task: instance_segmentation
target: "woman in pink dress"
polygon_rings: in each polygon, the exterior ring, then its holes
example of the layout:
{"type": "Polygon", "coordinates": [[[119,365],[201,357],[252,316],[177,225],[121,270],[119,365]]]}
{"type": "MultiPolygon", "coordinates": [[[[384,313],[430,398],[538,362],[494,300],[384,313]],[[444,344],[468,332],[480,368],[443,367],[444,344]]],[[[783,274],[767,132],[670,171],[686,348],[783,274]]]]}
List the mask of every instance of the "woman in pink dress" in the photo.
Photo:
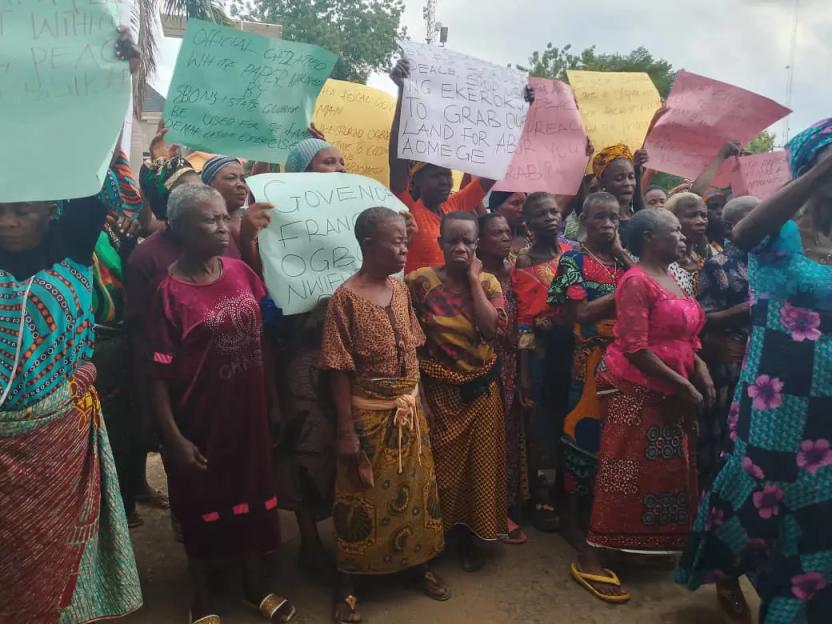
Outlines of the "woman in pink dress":
{"type": "Polygon", "coordinates": [[[207,580],[207,562],[211,556],[236,557],[243,559],[244,597],[270,622],[287,622],[294,616],[295,609],[287,600],[268,591],[260,572],[260,556],[279,547],[275,494],[272,487],[269,409],[276,404],[273,387],[267,380],[262,339],[263,330],[260,303],[267,293],[258,276],[241,261],[221,256],[230,239],[229,216],[221,194],[205,185],[184,185],[172,191],[168,206],[169,225],[183,251],[156,292],[146,324],[150,358],[151,400],[162,436],[165,465],[168,475],[170,500],[175,517],[181,524],[193,590],[192,615],[196,624],[219,624],[207,580]]]}
{"type": "MultiPolygon", "coordinates": [[[[679,551],[685,547],[696,509],[698,492],[695,459],[695,427],[697,409],[714,398],[714,387],[704,362],[696,355],[705,315],[696,300],[682,290],[667,269],[687,249],[678,219],[668,210],[644,208],[631,219],[628,232],[630,248],[640,259],[639,264],[629,270],[619,282],[615,295],[617,316],[613,342],[608,348],[599,369],[598,383],[603,423],[591,519],[587,539],[589,545],[616,550],[652,554],[679,551]]],[[[623,602],[630,598],[615,574],[606,569],[589,577],[573,570],[573,577],[593,594],[606,602],[623,602]]]]}

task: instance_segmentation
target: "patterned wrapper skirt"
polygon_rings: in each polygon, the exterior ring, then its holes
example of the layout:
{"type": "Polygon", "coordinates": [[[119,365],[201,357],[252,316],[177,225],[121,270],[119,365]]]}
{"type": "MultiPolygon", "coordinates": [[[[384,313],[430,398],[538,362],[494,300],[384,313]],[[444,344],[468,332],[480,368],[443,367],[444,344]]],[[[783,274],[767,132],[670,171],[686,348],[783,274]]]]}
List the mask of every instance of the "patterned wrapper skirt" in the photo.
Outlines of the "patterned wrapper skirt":
{"type": "Polygon", "coordinates": [[[492,540],[507,533],[507,501],[505,467],[505,428],[503,419],[502,402],[493,361],[480,371],[466,373],[450,370],[432,359],[421,359],[420,364],[425,404],[427,410],[444,526],[449,529],[456,525],[464,525],[481,539],[492,540]]]}
{"type": "Polygon", "coordinates": [[[695,412],[692,406],[637,385],[614,378],[608,372],[599,368],[598,387],[601,398],[603,423],[590,525],[587,540],[592,545],[634,552],[656,552],[679,551],[685,547],[697,508],[698,492],[695,453],[695,412]]]}
{"type": "Polygon", "coordinates": [[[71,381],[49,396],[26,410],[0,413],[0,595],[0,624],[75,624],[123,615],[142,606],[141,592],[110,446],[102,421],[100,404],[94,388],[95,368],[88,363],[77,370],[71,381]]]}
{"type": "Polygon", "coordinates": [[[358,379],[353,382],[353,416],[361,447],[371,465],[374,486],[369,487],[360,482],[356,466],[339,461],[337,466],[333,517],[336,534],[337,566],[341,572],[370,575],[395,573],[426,562],[437,556],[444,549],[444,535],[428,425],[416,393],[418,379],[358,379]],[[397,403],[401,404],[401,409],[392,406],[397,403]]]}

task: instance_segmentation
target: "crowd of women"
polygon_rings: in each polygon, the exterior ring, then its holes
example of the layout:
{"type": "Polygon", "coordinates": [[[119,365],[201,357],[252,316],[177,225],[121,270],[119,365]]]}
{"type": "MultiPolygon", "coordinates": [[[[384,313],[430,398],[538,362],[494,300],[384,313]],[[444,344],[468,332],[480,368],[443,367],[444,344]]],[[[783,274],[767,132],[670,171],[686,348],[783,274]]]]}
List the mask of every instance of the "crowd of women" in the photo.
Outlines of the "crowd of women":
{"type": "MultiPolygon", "coordinates": [[[[269,224],[271,205],[256,202],[246,184],[244,162],[218,155],[198,167],[158,134],[136,180],[118,151],[99,195],[70,201],[0,203],[0,390],[0,588],[0,622],[79,623],[123,615],[141,606],[141,592],[127,527],[142,524],[135,501],[168,504],[143,478],[146,452],[162,448],[173,527],[187,554],[192,591],[190,622],[221,623],[210,581],[213,561],[240,561],[243,600],[270,622],[290,622],[297,610],[290,600],[272,591],[263,560],[280,546],[277,508],[292,509],[301,532],[300,569],[320,578],[335,570],[333,620],[340,623],[361,622],[354,577],[400,573],[433,600],[449,600],[451,592],[431,564],[452,543],[464,569],[473,573],[488,562],[487,541],[519,546],[530,540],[523,527],[562,532],[576,552],[567,573],[597,600],[621,604],[631,597],[615,570],[623,558],[678,561],[675,580],[692,589],[715,582],[720,608],[731,622],[752,621],[738,581],[747,574],[761,598],[761,622],[832,622],[832,548],[825,532],[832,513],[832,118],[797,135],[787,147],[794,180],[763,202],[709,189],[718,165],[741,149],[729,142],[699,179],[670,192],[649,185],[649,154],[620,145],[588,150],[592,171],[575,197],[490,191],[495,181],[472,177],[456,194],[448,168],[397,159],[398,109],[391,133],[390,186],[409,212],[369,207],[354,224],[364,260],[359,270],[312,312],[284,318],[262,282],[257,233],[269,224]],[[331,514],[336,533],[334,562],[318,535],[317,522],[331,514]]],[[[336,173],[350,169],[337,149],[318,134],[292,148],[284,171],[336,173]]],[[[400,89],[409,71],[401,60],[390,75],[400,89]]],[[[123,35],[116,50],[132,62],[136,51],[123,35]]]]}

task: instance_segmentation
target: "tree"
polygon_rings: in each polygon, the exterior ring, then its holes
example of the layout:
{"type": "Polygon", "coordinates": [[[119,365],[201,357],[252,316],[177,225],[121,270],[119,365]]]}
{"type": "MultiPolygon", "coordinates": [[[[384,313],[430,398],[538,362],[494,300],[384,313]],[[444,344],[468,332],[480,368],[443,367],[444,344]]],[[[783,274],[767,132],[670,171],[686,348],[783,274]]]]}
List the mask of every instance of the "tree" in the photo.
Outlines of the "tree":
{"type": "Polygon", "coordinates": [[[403,0],[232,0],[231,11],[232,16],[283,25],[283,38],[290,40],[316,44],[337,54],[339,58],[332,73],[332,78],[365,83],[371,72],[384,70],[389,66],[390,60],[397,48],[397,40],[407,34],[400,26],[401,16],[404,10],[403,0]]]}
{"type": "Polygon", "coordinates": [[[775,146],[775,135],[772,133],[766,130],[757,135],[754,139],[751,140],[746,147],[746,150],[753,154],[770,152],[774,150],[775,146]]]}
{"type": "Polygon", "coordinates": [[[676,74],[670,62],[656,58],[644,47],[639,47],[627,54],[613,53],[598,53],[594,45],[585,49],[579,54],[573,54],[571,43],[561,48],[555,47],[549,42],[543,51],[534,51],[529,59],[528,72],[534,76],[552,78],[568,82],[566,71],[572,69],[594,71],[643,72],[649,75],[663,98],[667,97],[676,74]]]}

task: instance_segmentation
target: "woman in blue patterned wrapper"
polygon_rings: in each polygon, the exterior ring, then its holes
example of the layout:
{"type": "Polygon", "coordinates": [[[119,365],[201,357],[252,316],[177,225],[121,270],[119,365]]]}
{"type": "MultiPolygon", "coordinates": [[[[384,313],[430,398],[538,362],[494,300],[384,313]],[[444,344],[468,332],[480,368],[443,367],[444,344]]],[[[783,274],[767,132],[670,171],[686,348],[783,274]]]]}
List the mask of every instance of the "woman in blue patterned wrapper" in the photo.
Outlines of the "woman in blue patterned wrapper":
{"type": "MultiPolygon", "coordinates": [[[[89,363],[93,353],[93,252],[108,209],[97,196],[60,203],[52,201],[0,203],[0,500],[0,582],[3,598],[0,602],[0,621],[45,624],[73,624],[123,615],[141,606],[140,588],[108,437],[102,421],[99,399],[94,387],[95,367],[89,363]]],[[[120,58],[133,60],[138,54],[124,31],[115,47],[120,58]]]]}
{"type": "Polygon", "coordinates": [[[832,519],[832,281],[832,119],[827,119],[798,135],[788,146],[794,181],[763,202],[735,227],[732,238],[737,246],[748,251],[752,330],[744,364],[727,421],[734,448],[723,460],[722,468],[704,495],[688,546],[677,573],[677,581],[695,589],[705,582],[721,582],[748,573],[762,599],[760,622],[767,624],[832,622],[832,541],[828,528],[832,519]]]}

